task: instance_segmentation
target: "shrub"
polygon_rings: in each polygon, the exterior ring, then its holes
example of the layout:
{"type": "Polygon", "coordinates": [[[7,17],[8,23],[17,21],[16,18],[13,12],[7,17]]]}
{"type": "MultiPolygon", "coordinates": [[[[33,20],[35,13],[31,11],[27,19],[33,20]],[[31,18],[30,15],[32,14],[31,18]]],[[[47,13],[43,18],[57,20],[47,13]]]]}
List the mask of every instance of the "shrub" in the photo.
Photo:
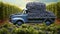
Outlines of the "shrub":
{"type": "Polygon", "coordinates": [[[53,24],[49,26],[47,26],[44,24],[38,24],[32,25],[24,24],[20,25],[22,26],[16,27],[16,25],[10,24],[6,24],[1,27],[3,28],[0,28],[0,30],[1,34],[58,34],[60,31],[60,25],[53,24]]]}

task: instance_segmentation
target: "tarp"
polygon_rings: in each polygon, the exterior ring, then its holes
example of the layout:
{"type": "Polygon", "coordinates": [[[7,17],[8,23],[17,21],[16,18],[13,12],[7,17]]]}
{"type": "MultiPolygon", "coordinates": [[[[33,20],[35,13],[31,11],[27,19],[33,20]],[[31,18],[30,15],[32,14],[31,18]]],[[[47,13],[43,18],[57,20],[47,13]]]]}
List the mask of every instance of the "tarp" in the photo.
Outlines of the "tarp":
{"type": "Polygon", "coordinates": [[[29,2],[31,3],[27,3],[26,8],[29,10],[40,10],[41,11],[46,10],[46,5],[44,3],[36,2],[29,2]]]}

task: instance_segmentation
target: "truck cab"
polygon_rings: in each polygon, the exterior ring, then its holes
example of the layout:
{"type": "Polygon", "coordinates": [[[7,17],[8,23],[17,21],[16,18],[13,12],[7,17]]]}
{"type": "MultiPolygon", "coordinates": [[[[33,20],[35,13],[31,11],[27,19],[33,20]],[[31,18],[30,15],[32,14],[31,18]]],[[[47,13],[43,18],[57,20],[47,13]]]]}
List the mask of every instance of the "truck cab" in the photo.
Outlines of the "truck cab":
{"type": "Polygon", "coordinates": [[[10,21],[11,23],[21,25],[23,23],[27,22],[28,21],[27,17],[28,15],[25,11],[24,9],[23,12],[24,13],[18,14],[12,14],[10,17],[10,21]]]}
{"type": "Polygon", "coordinates": [[[11,15],[10,17],[10,21],[11,23],[20,25],[26,23],[43,23],[43,22],[47,24],[45,25],[49,25],[53,23],[54,23],[56,17],[52,12],[48,11],[46,11],[46,7],[44,3],[36,2],[29,2],[31,3],[27,3],[26,7],[27,8],[23,10],[23,13],[21,13],[17,14],[19,13],[11,15]]]}

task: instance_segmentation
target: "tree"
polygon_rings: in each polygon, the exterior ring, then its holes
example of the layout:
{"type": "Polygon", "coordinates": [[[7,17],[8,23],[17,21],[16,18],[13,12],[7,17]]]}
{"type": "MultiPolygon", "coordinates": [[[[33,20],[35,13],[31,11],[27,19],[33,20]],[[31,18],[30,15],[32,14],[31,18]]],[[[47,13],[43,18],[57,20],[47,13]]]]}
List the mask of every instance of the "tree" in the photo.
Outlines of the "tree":
{"type": "Polygon", "coordinates": [[[8,19],[11,14],[13,14],[21,12],[22,10],[16,6],[15,6],[8,4],[1,2],[0,3],[0,20],[3,20],[8,19]]]}
{"type": "Polygon", "coordinates": [[[57,9],[58,13],[57,11],[57,17],[60,18],[60,2],[58,2],[57,5],[57,9]]]}
{"type": "Polygon", "coordinates": [[[60,2],[56,2],[58,3],[54,3],[47,6],[47,10],[51,11],[58,17],[56,18],[60,18],[60,2]]]}

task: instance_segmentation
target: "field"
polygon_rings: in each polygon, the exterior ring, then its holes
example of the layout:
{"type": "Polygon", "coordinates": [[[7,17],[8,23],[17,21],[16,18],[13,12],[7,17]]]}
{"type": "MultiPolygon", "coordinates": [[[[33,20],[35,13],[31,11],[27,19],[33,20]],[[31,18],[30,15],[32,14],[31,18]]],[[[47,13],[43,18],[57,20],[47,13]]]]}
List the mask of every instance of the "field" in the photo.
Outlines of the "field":
{"type": "Polygon", "coordinates": [[[22,24],[21,26],[15,25],[11,24],[13,23],[7,22],[6,23],[0,26],[0,34],[60,34],[60,25],[56,24],[57,23],[52,24],[49,26],[45,25],[45,23],[39,24],[22,24]]]}

